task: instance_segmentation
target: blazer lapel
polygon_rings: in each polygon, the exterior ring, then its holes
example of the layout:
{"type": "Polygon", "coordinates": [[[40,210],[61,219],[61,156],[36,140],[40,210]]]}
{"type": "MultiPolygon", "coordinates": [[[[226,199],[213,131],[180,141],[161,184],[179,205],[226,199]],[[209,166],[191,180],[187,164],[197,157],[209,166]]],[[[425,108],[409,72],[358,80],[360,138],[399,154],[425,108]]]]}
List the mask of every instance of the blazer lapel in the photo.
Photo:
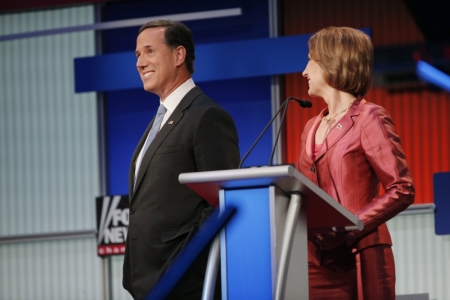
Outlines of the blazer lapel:
{"type": "Polygon", "coordinates": [[[338,140],[344,136],[353,125],[353,121],[350,115],[348,114],[347,114],[339,120],[331,129],[326,138],[324,142],[326,146],[322,148],[326,151],[334,145],[338,140]]]}
{"type": "Polygon", "coordinates": [[[319,126],[324,114],[327,109],[327,108],[323,110],[322,111],[316,118],[308,133],[305,146],[306,146],[306,152],[308,156],[312,159],[313,157],[313,153],[315,145],[315,134],[319,126]]]}
{"type": "MultiPolygon", "coordinates": [[[[323,146],[315,159],[316,160],[322,156],[342,138],[350,129],[354,125],[353,117],[359,114],[360,108],[365,102],[365,100],[357,99],[356,98],[355,103],[349,110],[348,113],[337,122],[330,130],[324,142],[325,145],[323,146]]],[[[312,141],[314,144],[314,139],[315,129],[312,135],[312,141]]],[[[321,115],[323,118],[323,114],[326,110],[326,109],[322,111],[321,115]]]]}
{"type": "MultiPolygon", "coordinates": [[[[138,188],[141,183],[145,173],[147,169],[157,150],[170,133],[177,125],[182,119],[184,114],[183,111],[189,107],[196,97],[202,93],[199,87],[194,87],[185,95],[167,121],[163,125],[161,129],[157,134],[153,141],[148,148],[143,158],[137,175],[136,184],[134,190],[138,188]]],[[[146,132],[138,145],[138,154],[142,147],[145,140],[151,127],[150,125],[146,132]]],[[[135,152],[136,158],[137,156],[135,152]]]]}
{"type": "Polygon", "coordinates": [[[129,195],[130,203],[133,195],[133,189],[135,182],[134,180],[135,176],[136,161],[142,148],[143,147],[147,137],[155,119],[155,117],[153,117],[141,138],[136,147],[133,154],[131,162],[131,165],[129,177],[129,195]]]}

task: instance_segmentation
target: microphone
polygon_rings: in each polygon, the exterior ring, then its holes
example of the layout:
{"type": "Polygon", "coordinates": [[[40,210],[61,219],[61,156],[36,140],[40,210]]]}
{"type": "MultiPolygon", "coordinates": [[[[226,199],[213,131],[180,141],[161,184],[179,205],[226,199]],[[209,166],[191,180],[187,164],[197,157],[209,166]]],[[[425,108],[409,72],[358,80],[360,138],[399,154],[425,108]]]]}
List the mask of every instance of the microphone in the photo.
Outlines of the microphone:
{"type": "Polygon", "coordinates": [[[298,99],[293,97],[289,97],[288,100],[293,100],[297,102],[302,108],[310,108],[312,107],[312,103],[310,101],[298,99]]]}
{"type": "Polygon", "coordinates": [[[272,151],[271,158],[271,162],[274,151],[276,145],[280,134],[281,128],[281,124],[283,123],[287,109],[288,103],[292,100],[296,101],[300,106],[304,108],[308,108],[312,107],[312,103],[310,101],[298,99],[293,97],[289,97],[283,102],[278,110],[263,130],[249,149],[244,156],[241,161],[238,168],[240,169],[241,168],[243,163],[248,156],[270,126],[281,111],[284,108],[282,119],[280,123],[280,128],[278,132],[277,137],[272,151]]]}
{"type": "Polygon", "coordinates": [[[287,110],[289,100],[293,100],[297,102],[301,107],[306,108],[310,108],[312,107],[312,103],[308,101],[291,97],[289,98],[288,99],[287,103],[285,106],[281,119],[279,128],[274,145],[272,149],[271,155],[269,161],[268,166],[271,166],[273,159],[273,158],[278,141],[281,131],[282,125],[284,121],[287,110]]]}

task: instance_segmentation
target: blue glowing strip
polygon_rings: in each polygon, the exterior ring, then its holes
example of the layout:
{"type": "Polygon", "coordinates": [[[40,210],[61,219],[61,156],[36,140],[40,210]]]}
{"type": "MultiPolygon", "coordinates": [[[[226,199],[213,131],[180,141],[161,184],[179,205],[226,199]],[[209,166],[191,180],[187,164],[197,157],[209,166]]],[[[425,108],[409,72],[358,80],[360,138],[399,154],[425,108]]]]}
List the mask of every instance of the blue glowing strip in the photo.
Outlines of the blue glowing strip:
{"type": "MultiPolygon", "coordinates": [[[[300,35],[276,38],[270,38],[201,45],[196,46],[196,57],[194,78],[195,82],[199,82],[273,75],[302,72],[307,63],[308,46],[307,42],[311,34],[300,35]]],[[[142,88],[142,84],[135,66],[136,60],[134,52],[124,52],[92,57],[74,59],[75,79],[75,92],[108,91],[137,88],[142,88]]]]}
{"type": "Polygon", "coordinates": [[[450,91],[450,76],[439,70],[427,63],[420,60],[417,64],[416,69],[416,73],[418,77],[424,80],[442,88],[448,91],[450,91]]]}
{"type": "Polygon", "coordinates": [[[232,206],[227,206],[219,215],[219,209],[217,208],[213,211],[206,221],[199,229],[170,266],[164,275],[157,282],[151,292],[147,295],[146,300],[164,300],[165,298],[179,281],[203,250],[208,245],[235,213],[236,208],[232,206]]]}

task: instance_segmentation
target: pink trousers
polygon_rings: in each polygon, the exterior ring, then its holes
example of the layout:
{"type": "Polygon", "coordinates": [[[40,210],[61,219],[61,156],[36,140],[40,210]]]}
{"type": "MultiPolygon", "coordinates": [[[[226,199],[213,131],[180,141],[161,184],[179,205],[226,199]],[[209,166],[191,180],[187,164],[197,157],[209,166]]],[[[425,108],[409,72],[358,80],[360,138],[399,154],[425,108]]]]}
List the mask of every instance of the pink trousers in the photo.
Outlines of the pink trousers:
{"type": "Polygon", "coordinates": [[[395,269],[393,253],[390,245],[379,245],[367,248],[356,254],[349,255],[332,263],[320,266],[309,262],[309,295],[310,299],[366,300],[395,300],[395,269]]]}

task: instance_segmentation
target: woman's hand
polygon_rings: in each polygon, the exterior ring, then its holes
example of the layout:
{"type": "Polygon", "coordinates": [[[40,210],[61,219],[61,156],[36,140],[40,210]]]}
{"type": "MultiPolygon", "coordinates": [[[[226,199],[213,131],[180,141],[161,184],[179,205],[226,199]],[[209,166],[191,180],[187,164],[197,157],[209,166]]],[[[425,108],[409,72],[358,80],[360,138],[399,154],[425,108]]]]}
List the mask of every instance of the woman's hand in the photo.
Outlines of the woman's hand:
{"type": "Polygon", "coordinates": [[[330,250],[335,248],[347,242],[347,235],[346,233],[336,232],[330,232],[332,233],[319,234],[315,235],[315,237],[313,241],[317,248],[321,249],[322,250],[330,250]]]}

